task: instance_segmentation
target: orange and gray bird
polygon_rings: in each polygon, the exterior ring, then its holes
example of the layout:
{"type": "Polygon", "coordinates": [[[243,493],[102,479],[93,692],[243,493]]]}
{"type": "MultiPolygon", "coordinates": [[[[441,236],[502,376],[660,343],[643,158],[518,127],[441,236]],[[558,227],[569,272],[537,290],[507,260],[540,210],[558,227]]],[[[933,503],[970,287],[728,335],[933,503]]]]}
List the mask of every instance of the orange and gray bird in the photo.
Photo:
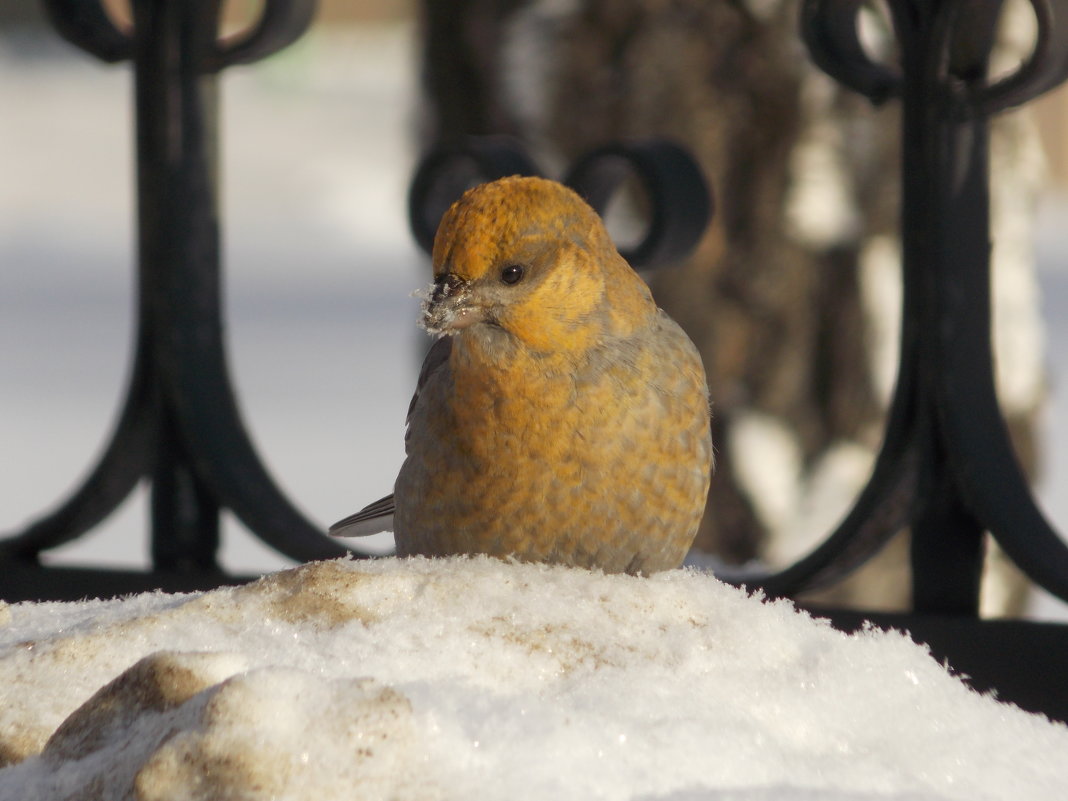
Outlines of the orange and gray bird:
{"type": "Polygon", "coordinates": [[[484,554],[643,575],[680,566],[693,540],[706,502],[712,464],[708,387],[698,350],[679,326],[657,307],[647,286],[618,253],[597,213],[569,188],[544,178],[510,177],[471,188],[443,216],[432,249],[434,280],[422,303],[422,326],[438,338],[425,357],[407,417],[406,456],[392,494],[330,527],[334,536],[355,536],[393,529],[398,555],[484,554]]]}

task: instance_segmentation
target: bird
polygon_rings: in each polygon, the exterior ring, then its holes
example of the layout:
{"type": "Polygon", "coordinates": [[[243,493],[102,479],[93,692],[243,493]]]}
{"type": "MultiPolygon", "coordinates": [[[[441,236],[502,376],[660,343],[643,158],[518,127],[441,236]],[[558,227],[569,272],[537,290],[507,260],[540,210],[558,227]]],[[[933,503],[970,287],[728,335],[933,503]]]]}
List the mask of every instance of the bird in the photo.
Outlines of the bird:
{"type": "Polygon", "coordinates": [[[599,215],[571,188],[541,177],[513,176],[470,187],[443,214],[432,247],[433,284],[422,294],[421,326],[436,339],[425,357],[407,415],[404,460],[391,494],[330,527],[332,536],[358,536],[393,529],[398,556],[488,555],[501,558],[643,575],[680,567],[692,543],[704,511],[713,467],[709,391],[700,355],[690,338],[655,302],[648,286],[616,249],[599,215]]]}

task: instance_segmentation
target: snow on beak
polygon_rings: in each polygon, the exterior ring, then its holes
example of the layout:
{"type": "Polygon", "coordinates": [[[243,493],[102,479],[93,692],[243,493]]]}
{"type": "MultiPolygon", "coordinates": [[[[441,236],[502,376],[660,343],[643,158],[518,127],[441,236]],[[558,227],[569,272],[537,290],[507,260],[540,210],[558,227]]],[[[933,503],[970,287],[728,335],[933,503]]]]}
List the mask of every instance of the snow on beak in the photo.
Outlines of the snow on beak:
{"type": "Polygon", "coordinates": [[[437,336],[453,334],[482,319],[482,313],[478,307],[472,304],[472,295],[468,281],[452,273],[443,273],[437,277],[427,290],[419,294],[422,299],[422,315],[421,324],[428,332],[437,336]]]}

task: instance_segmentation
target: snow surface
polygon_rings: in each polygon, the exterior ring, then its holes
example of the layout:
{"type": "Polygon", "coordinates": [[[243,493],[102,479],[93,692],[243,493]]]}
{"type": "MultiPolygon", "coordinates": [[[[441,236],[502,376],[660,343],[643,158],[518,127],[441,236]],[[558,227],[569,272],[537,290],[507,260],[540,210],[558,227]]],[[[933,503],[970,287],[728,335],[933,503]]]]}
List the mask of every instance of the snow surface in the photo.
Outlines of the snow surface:
{"type": "Polygon", "coordinates": [[[274,574],[248,586],[192,595],[147,594],[114,601],[0,606],[0,754],[33,756],[0,770],[1,801],[77,799],[289,799],[414,798],[468,799],[834,799],[839,800],[1062,799],[1068,786],[1068,728],[969,690],[902,634],[870,631],[848,636],[782,602],[765,602],[698,572],[674,571],[642,578],[475,558],[321,562],[274,574]]]}

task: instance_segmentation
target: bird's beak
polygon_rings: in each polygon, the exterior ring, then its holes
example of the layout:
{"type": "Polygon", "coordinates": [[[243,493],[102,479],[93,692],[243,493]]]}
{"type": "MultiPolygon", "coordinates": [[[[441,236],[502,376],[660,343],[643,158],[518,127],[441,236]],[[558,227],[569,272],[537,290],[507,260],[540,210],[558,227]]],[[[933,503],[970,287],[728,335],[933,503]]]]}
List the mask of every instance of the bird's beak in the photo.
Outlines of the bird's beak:
{"type": "Polygon", "coordinates": [[[424,297],[422,307],[423,314],[422,325],[430,333],[438,335],[446,335],[455,333],[482,319],[483,315],[479,307],[472,303],[472,294],[468,281],[452,273],[443,273],[437,277],[424,297]]]}

